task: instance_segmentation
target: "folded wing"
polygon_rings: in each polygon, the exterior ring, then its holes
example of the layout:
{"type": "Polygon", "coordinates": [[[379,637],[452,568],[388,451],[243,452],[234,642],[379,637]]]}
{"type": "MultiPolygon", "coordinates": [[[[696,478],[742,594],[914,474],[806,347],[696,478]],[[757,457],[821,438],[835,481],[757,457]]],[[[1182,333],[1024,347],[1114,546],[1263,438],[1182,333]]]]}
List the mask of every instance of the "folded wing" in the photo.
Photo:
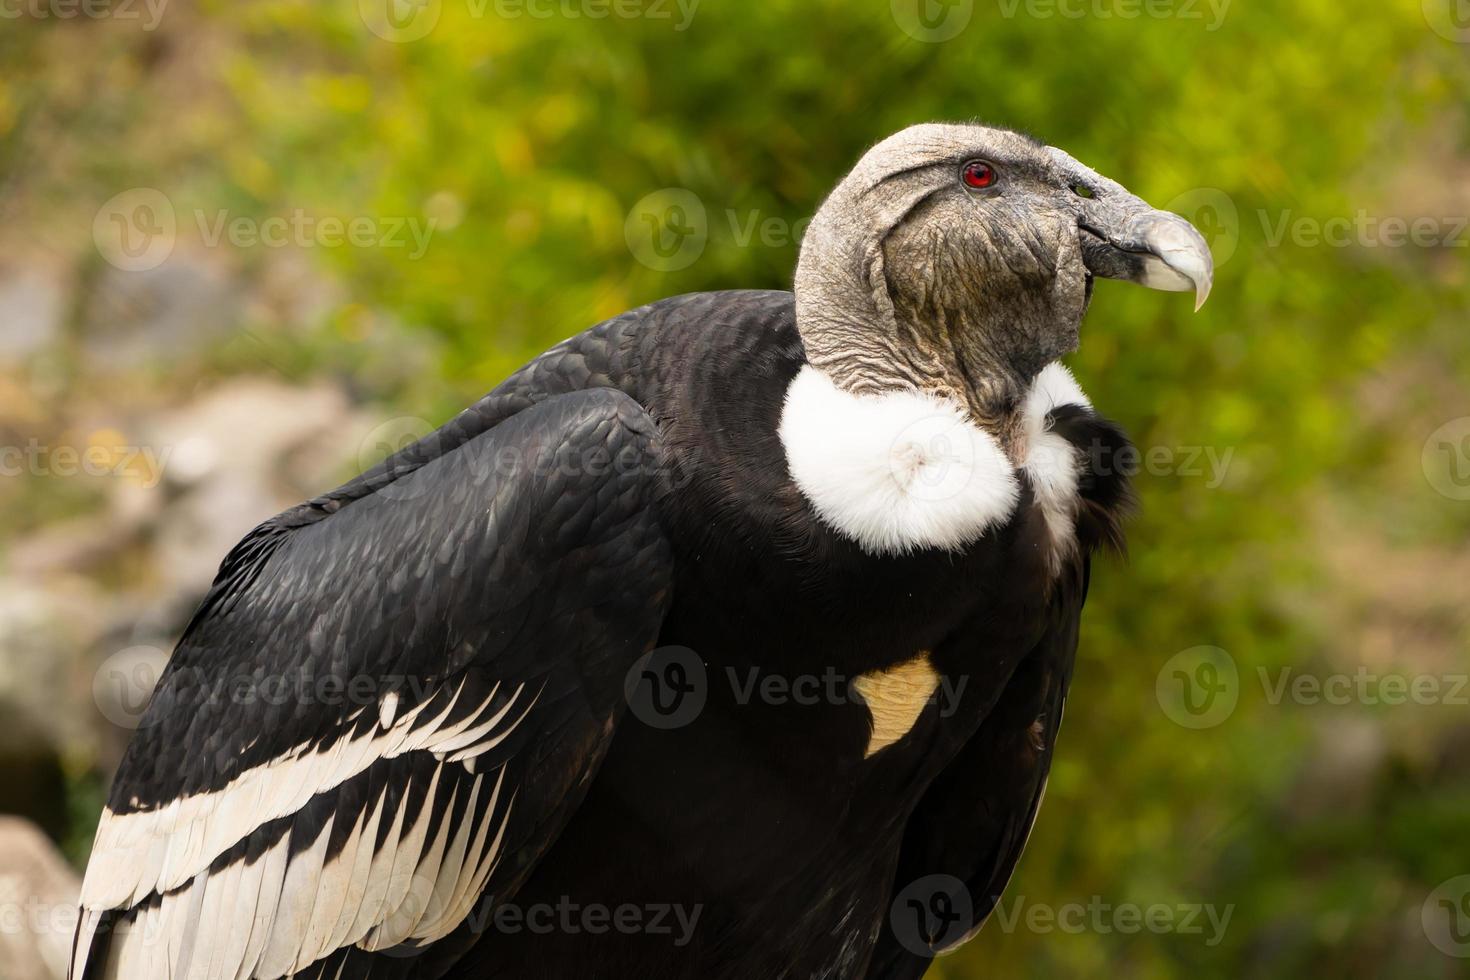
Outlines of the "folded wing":
{"type": "Polygon", "coordinates": [[[393,466],[263,525],[236,548],[172,657],[117,775],[87,869],[72,969],[74,980],[408,976],[418,954],[448,936],[474,930],[482,895],[512,895],[580,801],[621,717],[624,673],[655,642],[669,598],[669,552],[652,508],[660,486],[656,429],[642,408],[619,391],[596,389],[549,398],[480,431],[409,448],[393,466]]]}

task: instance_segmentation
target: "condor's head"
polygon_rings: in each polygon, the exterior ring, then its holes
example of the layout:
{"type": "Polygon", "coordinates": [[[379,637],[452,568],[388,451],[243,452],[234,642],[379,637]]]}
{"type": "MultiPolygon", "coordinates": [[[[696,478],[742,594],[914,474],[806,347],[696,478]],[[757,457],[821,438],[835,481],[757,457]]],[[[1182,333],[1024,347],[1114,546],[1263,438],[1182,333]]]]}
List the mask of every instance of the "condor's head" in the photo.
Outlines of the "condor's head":
{"type": "Polygon", "coordinates": [[[930,391],[960,400],[977,422],[1008,444],[1010,423],[1040,369],[1078,346],[1080,324],[1091,299],[1094,277],[1122,279],[1163,290],[1194,291],[1197,310],[1212,287],[1212,260],[1204,239],[1184,218],[1154,208],[1067,154],[1020,133],[970,124],[924,124],[907,129],[873,146],[824,202],[804,237],[795,283],[798,324],[810,361],[840,387],[855,394],[907,389],[930,391]]]}

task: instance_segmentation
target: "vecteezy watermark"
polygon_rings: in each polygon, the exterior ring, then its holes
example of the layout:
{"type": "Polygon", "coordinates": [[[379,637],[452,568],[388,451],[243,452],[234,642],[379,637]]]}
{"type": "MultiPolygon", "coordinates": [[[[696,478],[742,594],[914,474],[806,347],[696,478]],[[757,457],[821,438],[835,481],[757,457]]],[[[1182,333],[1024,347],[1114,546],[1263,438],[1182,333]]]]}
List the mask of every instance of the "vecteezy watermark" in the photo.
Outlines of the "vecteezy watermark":
{"type": "Polygon", "coordinates": [[[1470,873],[1448,879],[1436,887],[1426,899],[1421,908],[1421,924],[1426,936],[1435,947],[1446,955],[1459,958],[1470,958],[1470,873]]]}
{"type": "MultiPolygon", "coordinates": [[[[46,902],[34,893],[19,894],[20,889],[7,890],[5,886],[20,879],[3,876],[0,880],[0,935],[32,937],[31,942],[37,937],[69,937],[62,941],[68,944],[75,934],[81,910],[76,901],[46,902]]],[[[118,936],[141,935],[144,946],[152,947],[154,943],[163,941],[166,935],[161,917],[132,916],[123,918],[107,918],[97,924],[97,934],[110,933],[118,936]]]]}
{"type": "Polygon", "coordinates": [[[625,675],[624,695],[630,711],[638,720],[652,728],[663,730],[681,728],[695,721],[703,711],[709,697],[709,676],[704,662],[694,650],[680,646],[663,646],[639,658],[625,675]]]}
{"type": "MultiPolygon", "coordinates": [[[[1362,207],[1350,215],[1304,215],[1289,209],[1256,208],[1254,216],[1263,243],[1270,247],[1391,249],[1408,248],[1437,249],[1470,247],[1470,215],[1382,215],[1362,207]]],[[[1164,208],[1188,219],[1205,236],[1217,268],[1228,262],[1238,248],[1244,222],[1234,199],[1222,189],[1196,188],[1175,196],[1164,208]]]]}
{"type": "MultiPolygon", "coordinates": [[[[386,704],[420,705],[443,691],[443,680],[432,676],[391,672],[342,673],[313,670],[305,666],[281,672],[232,671],[226,666],[174,666],[168,687],[160,693],[158,685],[168,668],[169,654],[157,647],[139,644],[113,653],[99,667],[93,677],[93,697],[102,715],[121,728],[138,729],[153,697],[167,697],[171,708],[194,711],[208,707],[263,705],[267,706],[362,707],[377,709],[386,704]]],[[[508,694],[496,703],[515,701],[516,695],[508,694]]]]}
{"type": "MultiPolygon", "coordinates": [[[[694,466],[683,460],[680,465],[650,452],[647,446],[631,440],[615,447],[605,444],[532,446],[510,445],[463,451],[455,456],[455,465],[463,466],[471,477],[484,481],[541,480],[554,475],[563,479],[645,477],[666,487],[680,490],[694,478],[694,466]]],[[[359,472],[380,498],[398,501],[415,499],[443,485],[431,479],[417,479],[414,474],[423,464],[444,454],[446,432],[417,416],[398,416],[378,424],[364,438],[358,448],[359,472]]]]}
{"type": "Polygon", "coordinates": [[[471,930],[477,933],[486,930],[508,935],[527,933],[538,935],[616,934],[666,936],[674,947],[685,947],[693,938],[703,911],[701,904],[661,903],[625,903],[610,905],[595,902],[583,903],[563,894],[554,902],[521,903],[489,901],[481,904],[467,920],[471,930]]]}
{"type": "Polygon", "coordinates": [[[422,39],[434,30],[442,14],[442,0],[358,0],[359,15],[363,23],[372,33],[385,40],[397,43],[406,43],[422,39]]]}
{"type": "Polygon", "coordinates": [[[1421,455],[1421,466],[1426,479],[1434,490],[1446,498],[1462,501],[1470,500],[1470,415],[1451,420],[1438,427],[1425,442],[1421,455]]]}
{"type": "Polygon", "coordinates": [[[1134,934],[1145,933],[1202,936],[1206,947],[1215,947],[1223,940],[1235,908],[1233,903],[1220,906],[1210,903],[1155,903],[1144,905],[1128,902],[1115,903],[1096,895],[1089,897],[1087,901],[1056,904],[1031,902],[1023,894],[1007,902],[1003,897],[996,903],[994,918],[1000,929],[1008,934],[1018,929],[1038,934],[1061,933],[1134,934]]]}
{"type": "Polygon", "coordinates": [[[1224,722],[1235,710],[1240,694],[1240,678],[1235,662],[1228,652],[1216,646],[1200,645],[1176,653],[1161,668],[1156,678],[1156,699],[1168,718],[1183,727],[1191,729],[1211,728],[1224,722]]]}
{"type": "Polygon", "coordinates": [[[1159,477],[1204,478],[1205,489],[1215,489],[1224,484],[1235,453],[1234,447],[1196,446],[1170,446],[1158,445],[1141,448],[1130,444],[1119,447],[1095,441],[1081,451],[1085,457],[1084,471],[1097,476],[1136,476],[1141,473],[1159,477]]]}
{"type": "Polygon", "coordinates": [[[1233,255],[1238,245],[1240,234],[1239,211],[1232,197],[1222,189],[1206,187],[1192,189],[1176,196],[1164,206],[1164,210],[1182,215],[1201,233],[1210,249],[1215,267],[1223,266],[1233,255]]]}
{"type": "MultiPolygon", "coordinates": [[[[473,19],[497,18],[509,20],[523,19],[548,20],[555,18],[598,21],[609,19],[669,22],[676,33],[686,31],[691,25],[701,0],[448,0],[462,5],[466,14],[473,19]]],[[[445,0],[358,0],[359,15],[370,31],[382,39],[396,43],[407,43],[427,37],[438,25],[442,16],[445,0]]]]}
{"type": "Polygon", "coordinates": [[[916,40],[927,43],[940,43],[953,39],[965,30],[971,21],[974,11],[974,0],[890,0],[890,8],[893,19],[903,32],[916,40]]]}
{"type": "Polygon", "coordinates": [[[1258,666],[1257,673],[1268,704],[1279,705],[1284,701],[1303,706],[1320,705],[1344,706],[1353,704],[1395,706],[1407,704],[1470,706],[1470,674],[1428,674],[1378,673],[1360,665],[1353,673],[1312,674],[1285,667],[1273,671],[1258,666]]]}
{"type": "Polygon", "coordinates": [[[110,655],[98,668],[94,674],[92,686],[94,701],[100,712],[108,721],[120,728],[133,730],[138,727],[149,704],[153,693],[166,667],[168,656],[166,651],[152,645],[136,645],[118,651],[110,655]]]}
{"type": "Polygon", "coordinates": [[[1421,0],[1421,9],[1426,22],[1434,33],[1447,40],[1457,43],[1470,44],[1470,4],[1463,0],[1421,0]]]}
{"type": "MultiPolygon", "coordinates": [[[[908,500],[932,503],[951,499],[963,493],[974,484],[977,473],[990,477],[1003,474],[1008,468],[988,441],[974,439],[973,429],[958,412],[947,410],[938,410],[926,414],[905,425],[891,441],[886,456],[892,482],[908,500]]],[[[823,433],[821,438],[832,439],[830,435],[823,433]]]]}
{"type": "Polygon", "coordinates": [[[996,0],[1002,16],[1010,20],[1019,14],[1038,19],[1060,18],[1078,20],[1086,18],[1128,20],[1147,19],[1193,21],[1202,21],[1205,31],[1213,32],[1221,28],[1232,0],[996,0]]]}
{"type": "Polygon", "coordinates": [[[0,20],[12,20],[26,18],[37,20],[70,20],[78,18],[93,20],[105,19],[123,22],[140,21],[141,31],[154,31],[158,26],[169,0],[0,0],[0,20]]]}
{"type": "MultiPolygon", "coordinates": [[[[625,675],[624,696],[633,715],[645,724],[658,729],[680,728],[692,723],[702,714],[711,694],[711,685],[717,683],[729,692],[726,701],[742,707],[754,704],[803,707],[856,705],[867,707],[863,692],[865,675],[845,675],[831,666],[816,672],[790,674],[771,671],[755,665],[741,667],[726,665],[714,670],[694,651],[684,646],[659,647],[639,659],[625,675]]],[[[926,706],[936,706],[940,718],[952,717],[958,710],[969,681],[968,676],[936,675],[932,691],[921,702],[926,706]]]]}
{"type": "MultiPolygon", "coordinates": [[[[937,411],[923,416],[903,428],[890,444],[887,459],[893,481],[907,499],[934,502],[951,499],[975,485],[977,476],[983,479],[1010,472],[1010,464],[987,444],[976,442],[972,428],[953,412],[937,411]]],[[[1054,472],[1066,466],[1097,477],[1149,475],[1155,477],[1202,478],[1206,489],[1214,490],[1224,485],[1235,455],[1234,447],[1195,446],[1117,446],[1096,440],[1085,446],[1040,443],[1030,447],[1027,465],[1054,472]]]]}
{"type": "Polygon", "coordinates": [[[655,271],[670,272],[687,268],[701,257],[708,241],[709,229],[706,210],[700,198],[688,189],[671,187],[655,191],[640,199],[630,211],[625,222],[625,239],[631,253],[637,261],[655,271]]]}
{"type": "Polygon", "coordinates": [[[116,268],[126,271],[141,271],[157,267],[169,257],[175,245],[177,230],[176,215],[171,201],[162,192],[152,188],[131,188],[112,197],[99,208],[93,223],[93,240],[104,259],[116,268]]]}
{"type": "Polygon", "coordinates": [[[425,254],[438,219],[415,216],[374,216],[360,215],[348,218],[329,216],[318,217],[298,208],[281,215],[260,219],[244,216],[232,216],[225,209],[208,212],[201,209],[194,212],[201,240],[208,247],[217,247],[222,240],[237,248],[338,247],[345,245],[362,248],[407,249],[407,259],[417,260],[425,254]]]}
{"type": "Polygon", "coordinates": [[[46,478],[105,477],[132,479],[149,490],[160,482],[172,448],[125,444],[119,434],[107,431],[97,434],[85,445],[60,444],[51,446],[33,437],[22,445],[0,446],[0,478],[26,475],[46,478]]]}
{"type": "MultiPolygon", "coordinates": [[[[341,247],[403,249],[411,261],[425,255],[438,220],[419,216],[318,216],[298,207],[266,218],[230,214],[227,209],[196,209],[190,214],[200,242],[209,249],[225,244],[239,249],[341,247]]],[[[153,188],[133,188],[112,197],[98,210],[93,223],[93,240],[104,259],[123,271],[141,271],[157,267],[172,254],[179,232],[178,214],[168,196],[153,188]]]]}
{"type": "Polygon", "coordinates": [[[976,915],[971,894],[963,881],[951,875],[937,874],[920,877],[897,892],[889,907],[889,924],[895,938],[910,952],[926,957],[960,943],[974,928],[976,915]]]}
{"type": "Polygon", "coordinates": [[[702,198],[686,188],[670,187],[652,192],[638,201],[630,211],[625,222],[625,237],[629,250],[640,263],[657,271],[677,271],[691,265],[701,257],[713,236],[727,241],[738,248],[782,248],[801,243],[811,222],[810,216],[793,220],[754,209],[725,208],[721,214],[722,220],[713,222],[702,198]]]}
{"type": "MultiPolygon", "coordinates": [[[[868,704],[860,691],[859,677],[842,674],[830,667],[816,673],[790,675],[769,672],[753,666],[743,669],[727,666],[723,673],[730,686],[736,704],[794,705],[798,706],[868,704]]],[[[937,704],[940,718],[952,717],[957,710],[969,679],[967,675],[954,679],[947,676],[940,676],[926,703],[937,704]]]]}
{"type": "MultiPolygon", "coordinates": [[[[991,918],[1003,932],[1124,934],[1151,933],[1202,937],[1206,947],[1216,947],[1224,938],[1235,909],[1234,904],[1192,903],[1152,903],[1114,902],[1095,894],[1086,900],[1057,903],[1036,902],[1021,894],[1007,901],[1003,896],[992,896],[983,908],[992,908],[991,918]]],[[[889,909],[889,923],[896,939],[909,951],[925,957],[952,948],[974,932],[983,909],[963,881],[949,874],[926,875],[906,885],[897,893],[889,909]]]]}
{"type": "MultiPolygon", "coordinates": [[[[1361,664],[1351,672],[1314,673],[1289,666],[1277,668],[1258,666],[1255,673],[1265,703],[1273,707],[1287,703],[1300,706],[1364,706],[1437,705],[1470,706],[1470,673],[1425,674],[1374,671],[1361,664]]],[[[1220,647],[1198,646],[1177,653],[1164,664],[1156,678],[1156,698],[1167,717],[1184,728],[1209,729],[1225,722],[1233,713],[1243,692],[1242,678],[1233,658],[1220,647]]]]}
{"type": "Polygon", "coordinates": [[[553,18],[599,20],[607,19],[669,21],[674,31],[682,33],[690,27],[702,0],[465,0],[472,16],[483,17],[487,8],[496,17],[513,20],[523,18],[545,20],[553,18]]]}
{"type": "Polygon", "coordinates": [[[439,447],[434,441],[435,428],[428,420],[414,416],[399,416],[386,420],[375,427],[362,439],[358,449],[358,467],[361,474],[381,471],[380,483],[374,491],[377,496],[396,501],[412,500],[427,492],[432,485],[429,481],[402,479],[425,458],[438,455],[439,447]],[[412,459],[406,459],[398,454],[420,442],[420,452],[412,459]]]}
{"type": "Polygon", "coordinates": [[[1267,246],[1278,247],[1287,240],[1297,247],[1326,247],[1399,248],[1409,246],[1421,248],[1470,248],[1470,237],[1466,233],[1470,225],[1470,216],[1420,217],[1380,216],[1360,208],[1351,216],[1336,216],[1325,218],[1296,214],[1288,208],[1274,214],[1263,208],[1257,211],[1267,246]]]}

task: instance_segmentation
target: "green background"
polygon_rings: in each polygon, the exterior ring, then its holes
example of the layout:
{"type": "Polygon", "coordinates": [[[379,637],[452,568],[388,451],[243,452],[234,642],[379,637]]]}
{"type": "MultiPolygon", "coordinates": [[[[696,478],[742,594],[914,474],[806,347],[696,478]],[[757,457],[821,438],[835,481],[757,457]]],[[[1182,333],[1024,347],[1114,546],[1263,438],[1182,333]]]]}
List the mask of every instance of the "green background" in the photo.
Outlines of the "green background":
{"type": "MultiPolygon", "coordinates": [[[[1213,296],[1197,315],[1186,297],[1101,282],[1071,366],[1095,403],[1157,456],[1137,480],[1142,509],[1130,529],[1130,555],[1096,568],[1074,687],[1042,817],[1004,902],[1014,924],[995,922],[933,972],[942,977],[1464,976],[1470,965],[1430,944],[1420,915],[1434,888],[1470,869],[1470,707],[1273,696],[1280,677],[1374,674],[1451,680],[1470,669],[1469,505],[1448,468],[1469,414],[1470,206],[1470,44],[1455,41],[1452,4],[1340,0],[1132,3],[1128,0],[871,2],[702,0],[687,19],[674,4],[632,3],[604,19],[566,16],[598,8],[446,0],[403,9],[399,40],[378,37],[375,3],[171,2],[152,31],[120,18],[21,17],[0,27],[0,242],[70,265],[79,294],[109,270],[91,231],[99,207],[129,187],[160,190],[178,213],[178,249],[204,249],[248,290],[280,259],[271,248],[204,244],[194,213],[435,219],[426,251],[378,245],[298,248],[307,274],[335,285],[308,317],[247,303],[208,345],[98,381],[83,357],[85,317],[71,317],[67,345],[10,371],[46,412],[87,396],[106,408],[204,390],[233,375],[342,380],[373,413],[444,419],[550,343],[627,307],[688,290],[789,286],[800,223],[867,145],[914,121],[971,119],[1024,128],[1203,227],[1218,257],[1213,296]],[[650,267],[645,214],[703,231],[707,240],[682,269],[650,267]],[[1201,720],[1170,698],[1180,675],[1204,681],[1195,647],[1219,647],[1217,693],[1236,705],[1201,720]],[[1128,913],[1070,918],[1067,929],[1025,917],[1036,906],[1070,917],[1069,905],[1168,907],[1166,928],[1127,931],[1128,913]],[[1184,928],[1185,906],[1231,914],[1222,938],[1184,928]],[[1392,243],[1392,220],[1429,218],[1433,241],[1392,243]],[[667,189],[687,191],[704,211],[669,212],[667,189]]],[[[6,492],[6,534],[99,506],[87,491],[32,486],[6,492]]],[[[76,819],[48,828],[82,859],[106,766],[68,760],[76,819]]]]}

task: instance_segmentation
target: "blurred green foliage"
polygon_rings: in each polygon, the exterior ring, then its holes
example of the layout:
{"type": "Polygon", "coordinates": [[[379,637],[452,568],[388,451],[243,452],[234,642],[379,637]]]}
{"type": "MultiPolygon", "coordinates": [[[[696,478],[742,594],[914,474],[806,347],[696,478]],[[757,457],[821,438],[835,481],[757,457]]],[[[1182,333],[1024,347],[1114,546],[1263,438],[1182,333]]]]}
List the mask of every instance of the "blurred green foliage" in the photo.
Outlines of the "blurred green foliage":
{"type": "MultiPolygon", "coordinates": [[[[913,3],[703,0],[683,31],[675,4],[668,19],[506,16],[469,0],[433,2],[439,23],[424,38],[396,44],[364,29],[363,3],[176,2],[152,34],[103,23],[29,22],[0,36],[0,171],[27,188],[20,219],[50,215],[85,239],[97,205],[124,187],[161,188],[179,211],[434,218],[428,251],[343,246],[314,253],[345,289],[309,324],[256,317],[199,371],[343,375],[397,409],[443,419],[551,342],[622,309],[683,290],[789,286],[796,238],[741,239],[751,218],[799,223],[868,144],[913,121],[975,118],[1034,131],[1158,205],[1191,206],[1222,257],[1211,302],[1195,316],[1184,298],[1100,283],[1073,367],[1096,404],[1126,425],[1140,446],[1232,454],[1222,480],[1174,471],[1141,474],[1130,556],[1097,569],[1071,704],[1043,815],[1005,902],[1024,914],[1010,929],[992,921],[976,941],[934,971],[942,976],[1455,977],[1464,966],[1424,942],[1419,907],[1438,882],[1470,871],[1470,786],[1440,746],[1465,720],[1464,708],[1271,704],[1257,672],[1354,670],[1369,627],[1391,633],[1386,670],[1466,670],[1467,617],[1409,628],[1378,608],[1376,577],[1399,566],[1375,554],[1433,562],[1470,531],[1470,505],[1434,494],[1420,471],[1420,446],[1437,425],[1468,412],[1470,251],[1463,246],[1322,245],[1280,229],[1283,221],[1428,216],[1446,223],[1470,209],[1470,48],[1434,33],[1418,3],[1332,2],[1137,5],[1121,0],[926,3],[929,14],[971,18],[945,42],[911,36],[913,3]],[[1154,695],[1158,673],[1175,653],[1205,643],[1229,650],[1240,674],[1240,705],[1221,725],[1194,731],[1171,722],[1154,695]],[[707,210],[708,247],[689,267],[666,273],[635,262],[626,238],[630,208],[661,187],[691,190],[707,210]],[[1026,928],[1026,907],[1097,903],[1231,908],[1223,938],[1180,931],[1026,928]],[[1322,770],[1361,723],[1386,747],[1347,796],[1322,770]],[[435,354],[427,370],[396,373],[373,339],[390,331],[435,354]]],[[[248,276],[258,252],[236,258],[248,276]]]]}

